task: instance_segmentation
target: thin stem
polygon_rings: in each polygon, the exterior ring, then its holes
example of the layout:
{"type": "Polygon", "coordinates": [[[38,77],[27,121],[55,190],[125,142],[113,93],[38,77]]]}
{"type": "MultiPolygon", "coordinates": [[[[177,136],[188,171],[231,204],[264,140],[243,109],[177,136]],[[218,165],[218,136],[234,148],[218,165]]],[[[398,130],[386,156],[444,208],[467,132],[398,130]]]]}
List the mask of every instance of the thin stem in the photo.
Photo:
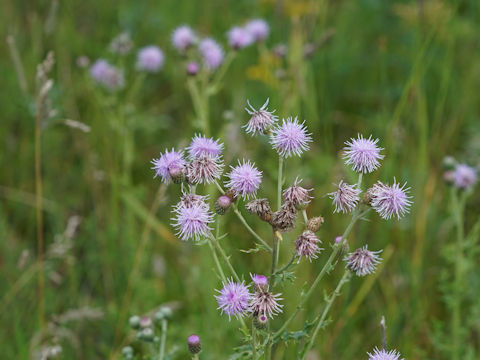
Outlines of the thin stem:
{"type": "Polygon", "coordinates": [[[308,221],[308,217],[305,209],[302,210],[303,219],[304,217],[305,226],[307,225],[308,221]]]}
{"type": "Polygon", "coordinates": [[[200,359],[198,354],[194,354],[192,357],[192,360],[199,360],[200,359]]]}
{"type": "Polygon", "coordinates": [[[350,271],[346,270],[334,291],[331,295],[326,301],[327,302],[325,307],[310,338],[306,344],[303,350],[302,349],[301,359],[304,359],[306,355],[313,345],[320,329],[321,329],[324,322],[335,299],[340,295],[340,291],[344,284],[349,281],[351,275],[350,271]]]}
{"type": "Polygon", "coordinates": [[[167,330],[168,323],[166,319],[163,319],[161,324],[162,330],[161,340],[160,342],[159,355],[158,359],[161,360],[163,360],[164,359],[165,349],[166,340],[167,330]]]}
{"type": "Polygon", "coordinates": [[[279,156],[278,178],[277,181],[277,205],[278,209],[280,209],[282,204],[282,192],[283,178],[282,180],[283,174],[283,165],[284,161],[282,156],[279,156]]]}
{"type": "Polygon", "coordinates": [[[293,264],[297,257],[297,256],[296,252],[294,252],[289,262],[281,268],[280,269],[276,271],[274,275],[277,274],[278,274],[286,270],[293,264]]]}
{"type": "Polygon", "coordinates": [[[281,238],[280,238],[278,230],[274,230],[273,235],[273,245],[272,258],[271,273],[271,277],[275,274],[277,265],[278,265],[279,255],[279,242],[281,238]]]}
{"type": "Polygon", "coordinates": [[[215,249],[213,244],[211,243],[215,240],[211,239],[209,239],[208,243],[211,250],[214,261],[222,281],[226,282],[226,277],[224,273],[220,263],[215,249]]]}
{"type": "Polygon", "coordinates": [[[211,234],[211,238],[216,248],[227,265],[230,270],[231,273],[237,282],[240,282],[240,278],[237,274],[224,250],[223,249],[220,245],[218,240],[211,234]]]}
{"type": "Polygon", "coordinates": [[[252,354],[253,360],[257,360],[256,342],[256,328],[255,328],[253,320],[252,321],[251,331],[252,335],[252,345],[251,343],[252,349],[252,354]]]}
{"type": "Polygon", "coordinates": [[[380,320],[380,324],[382,331],[382,348],[385,352],[387,348],[387,342],[386,325],[385,316],[382,315],[381,322],[380,320]]]}

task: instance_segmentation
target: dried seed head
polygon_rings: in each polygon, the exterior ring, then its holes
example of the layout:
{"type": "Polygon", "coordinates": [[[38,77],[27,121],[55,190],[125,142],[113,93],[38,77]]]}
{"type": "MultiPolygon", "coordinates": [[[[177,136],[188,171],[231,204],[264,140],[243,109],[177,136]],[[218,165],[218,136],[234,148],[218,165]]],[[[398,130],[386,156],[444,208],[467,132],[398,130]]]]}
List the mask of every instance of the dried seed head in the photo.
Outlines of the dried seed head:
{"type": "Polygon", "coordinates": [[[280,298],[281,294],[273,294],[268,291],[256,291],[252,297],[250,303],[250,311],[256,316],[264,315],[271,318],[281,312],[283,306],[278,303],[279,300],[283,300],[280,298]]]}
{"type": "Polygon", "coordinates": [[[324,223],[324,218],[322,217],[314,217],[309,219],[306,226],[308,230],[314,232],[314,233],[318,231],[323,223],[324,223]]]}
{"type": "Polygon", "coordinates": [[[293,204],[296,208],[300,210],[305,208],[310,202],[312,198],[308,193],[314,189],[306,189],[300,186],[302,180],[297,177],[293,185],[284,190],[283,195],[284,201],[293,204]]]}
{"type": "Polygon", "coordinates": [[[282,205],[280,210],[272,214],[271,225],[276,229],[282,232],[287,232],[293,229],[295,222],[297,211],[296,207],[292,203],[287,202],[282,205]]]}
{"type": "Polygon", "coordinates": [[[310,260],[318,258],[317,254],[322,250],[318,245],[321,241],[312,231],[306,230],[296,239],[295,244],[297,255],[300,257],[304,256],[310,260]]]}
{"type": "Polygon", "coordinates": [[[249,202],[245,205],[245,208],[249,213],[258,215],[263,221],[267,221],[268,222],[270,221],[272,217],[272,213],[268,199],[256,199],[249,202]]]}
{"type": "Polygon", "coordinates": [[[343,259],[346,261],[346,268],[347,268],[356,273],[357,276],[364,276],[372,273],[376,271],[376,266],[380,263],[382,259],[378,255],[383,250],[377,251],[369,251],[367,244],[362,248],[360,248],[349,254],[343,259]]]}

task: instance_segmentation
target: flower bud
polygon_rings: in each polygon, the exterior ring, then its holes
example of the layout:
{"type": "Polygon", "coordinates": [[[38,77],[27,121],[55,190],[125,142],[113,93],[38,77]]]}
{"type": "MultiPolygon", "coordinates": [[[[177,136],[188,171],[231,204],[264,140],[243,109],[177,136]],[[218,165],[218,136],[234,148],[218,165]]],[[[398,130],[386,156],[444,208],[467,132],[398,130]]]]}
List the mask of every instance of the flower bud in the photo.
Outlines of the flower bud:
{"type": "Polygon", "coordinates": [[[140,338],[145,341],[150,342],[152,342],[154,338],[154,333],[152,329],[150,328],[146,328],[141,331],[141,333],[140,338]]]}
{"type": "Polygon", "coordinates": [[[224,215],[228,210],[232,202],[231,198],[226,195],[221,195],[217,200],[214,206],[215,210],[215,212],[219,215],[224,215]]]}
{"type": "Polygon", "coordinates": [[[309,230],[313,232],[317,232],[320,228],[324,221],[323,217],[314,217],[309,219],[306,226],[307,226],[307,230],[309,230]]]}
{"type": "Polygon", "coordinates": [[[187,63],[186,67],[186,71],[188,75],[193,76],[195,76],[198,72],[200,68],[198,63],[194,61],[190,61],[192,62],[187,63]]]}
{"type": "Polygon", "coordinates": [[[451,156],[445,156],[443,160],[443,168],[446,170],[453,170],[457,164],[457,161],[451,156]]]}
{"type": "Polygon", "coordinates": [[[140,320],[140,327],[143,328],[147,328],[151,327],[152,323],[152,320],[148,317],[142,317],[140,320]]]}
{"type": "Polygon", "coordinates": [[[127,346],[122,349],[122,354],[125,359],[133,359],[133,348],[129,346],[127,346]]]}
{"type": "Polygon", "coordinates": [[[130,317],[129,322],[129,326],[133,329],[139,329],[140,327],[140,321],[141,321],[140,317],[135,315],[135,316],[130,317]]]}
{"type": "Polygon", "coordinates": [[[201,350],[201,343],[199,335],[193,334],[189,336],[187,340],[188,349],[191,354],[198,354],[201,350]]]}
{"type": "Polygon", "coordinates": [[[171,166],[168,170],[173,183],[177,184],[181,184],[185,179],[185,173],[183,168],[178,166],[171,166]]]}
{"type": "Polygon", "coordinates": [[[262,314],[258,316],[255,316],[253,320],[253,325],[254,325],[256,329],[263,330],[264,330],[267,328],[268,324],[268,317],[262,314]]]}
{"type": "Polygon", "coordinates": [[[268,285],[268,279],[267,277],[263,275],[251,274],[252,281],[254,285],[255,290],[258,291],[267,291],[269,286],[268,285]]]}

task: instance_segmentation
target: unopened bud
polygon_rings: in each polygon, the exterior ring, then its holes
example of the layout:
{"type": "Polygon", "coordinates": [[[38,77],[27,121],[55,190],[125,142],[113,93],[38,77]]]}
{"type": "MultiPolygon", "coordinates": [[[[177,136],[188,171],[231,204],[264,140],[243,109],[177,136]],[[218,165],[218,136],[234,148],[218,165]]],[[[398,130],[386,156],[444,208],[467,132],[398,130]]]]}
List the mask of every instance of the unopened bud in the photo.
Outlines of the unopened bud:
{"type": "Polygon", "coordinates": [[[267,316],[263,315],[255,316],[253,320],[253,324],[255,327],[256,328],[260,330],[264,330],[267,328],[268,324],[268,320],[267,316]]]}
{"type": "Polygon", "coordinates": [[[261,292],[269,290],[268,289],[268,279],[266,276],[262,275],[258,275],[254,274],[256,275],[251,275],[252,280],[256,291],[261,291],[261,292]]]}
{"type": "Polygon", "coordinates": [[[310,218],[307,223],[307,230],[309,230],[313,232],[317,232],[320,228],[324,221],[323,217],[312,217],[314,218],[310,218]]]}
{"type": "Polygon", "coordinates": [[[183,168],[178,166],[171,166],[169,169],[169,174],[173,182],[173,183],[178,184],[182,183],[185,179],[185,173],[183,168]]]}
{"type": "Polygon", "coordinates": [[[228,210],[232,202],[231,198],[226,195],[221,195],[217,200],[214,206],[215,212],[219,215],[224,215],[228,210]]]}
{"type": "Polygon", "coordinates": [[[445,170],[450,170],[454,169],[457,164],[457,161],[451,156],[445,156],[443,160],[443,166],[445,170]]]}
{"type": "Polygon", "coordinates": [[[197,74],[200,68],[199,64],[197,62],[193,61],[192,61],[188,63],[187,63],[186,67],[186,71],[188,75],[193,76],[197,74]]]}
{"type": "Polygon", "coordinates": [[[141,320],[140,317],[135,315],[135,316],[130,317],[129,322],[129,326],[133,329],[138,329],[140,328],[140,324],[141,320]]]}
{"type": "Polygon", "coordinates": [[[129,346],[127,346],[122,349],[122,354],[125,359],[132,359],[133,357],[133,348],[129,346]]]}
{"type": "Polygon", "coordinates": [[[199,335],[193,334],[189,336],[187,340],[188,349],[191,354],[198,354],[201,350],[201,343],[199,335]]]}
{"type": "Polygon", "coordinates": [[[148,342],[152,342],[154,338],[154,333],[152,329],[150,328],[146,328],[141,331],[141,339],[148,342]]]}

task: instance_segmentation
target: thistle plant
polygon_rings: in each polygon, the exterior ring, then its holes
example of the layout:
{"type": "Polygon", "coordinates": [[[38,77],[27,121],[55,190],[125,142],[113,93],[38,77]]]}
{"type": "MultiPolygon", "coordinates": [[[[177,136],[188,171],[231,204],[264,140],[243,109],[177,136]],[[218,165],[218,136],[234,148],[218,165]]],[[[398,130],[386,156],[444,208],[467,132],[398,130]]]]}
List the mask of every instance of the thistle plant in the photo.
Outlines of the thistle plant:
{"type": "MultiPolygon", "coordinates": [[[[268,108],[268,99],[258,110],[248,102],[246,110],[249,117],[244,127],[247,135],[267,137],[278,161],[276,199],[268,199],[263,185],[264,173],[252,159],[239,159],[227,168],[222,156],[229,146],[205,134],[195,134],[186,149],[166,150],[153,160],[154,176],[166,184],[174,183],[181,188],[182,196],[172,211],[172,223],[180,240],[191,241],[198,245],[208,245],[215,264],[219,287],[211,290],[221,317],[239,323],[242,345],[235,351],[253,359],[274,359],[277,347],[283,342],[295,341],[300,345],[299,359],[305,359],[320,333],[326,326],[331,307],[352,277],[363,277],[373,273],[381,262],[381,249],[370,250],[367,244],[349,244],[347,238],[359,221],[365,219],[372,209],[376,212],[380,221],[402,218],[408,212],[412,202],[407,185],[401,185],[394,178],[392,185],[379,181],[368,187],[364,187],[363,176],[379,169],[384,158],[383,149],[378,146],[379,140],[361,135],[345,142],[344,155],[345,164],[358,174],[357,182],[351,185],[341,179],[328,195],[332,201],[332,213],[341,213],[351,219],[342,235],[337,237],[332,246],[323,245],[320,234],[325,220],[321,215],[308,217],[306,210],[314,198],[319,196],[314,189],[304,186],[300,176],[293,177],[284,171],[292,157],[302,157],[314,140],[305,122],[293,116],[279,120],[268,108]],[[244,228],[255,247],[247,253],[260,257],[264,251],[270,258],[260,274],[242,274],[235,268],[235,259],[224,249],[224,243],[229,241],[228,234],[221,235],[219,219],[231,209],[244,228]],[[298,304],[292,309],[283,304],[282,291],[286,279],[294,281],[295,269],[301,261],[315,262],[321,252],[328,252],[328,257],[315,278],[303,291],[298,290],[298,304]],[[292,323],[310,299],[321,291],[322,279],[336,267],[343,267],[343,275],[332,293],[326,297],[322,313],[312,314],[301,332],[291,330],[292,323]],[[271,228],[272,239],[264,239],[254,229],[260,226],[271,228]],[[280,253],[288,248],[292,255],[287,263],[279,265],[280,253]],[[256,226],[244,217],[244,210],[258,219],[256,226]],[[214,184],[219,192],[214,192],[203,185],[214,184]],[[300,230],[298,237],[293,238],[290,233],[295,229],[300,230]],[[347,247],[355,245],[358,249],[348,252],[347,247]]],[[[187,41],[192,32],[185,27],[174,32],[173,41],[181,52],[187,51],[195,40],[187,41]]],[[[398,352],[375,349],[369,355],[370,359],[398,359],[398,352]]],[[[200,347],[193,347],[199,339],[200,334],[188,338],[189,349],[194,358],[201,356],[200,347]]],[[[237,47],[246,46],[240,30],[235,28],[229,35],[237,47]]]]}

